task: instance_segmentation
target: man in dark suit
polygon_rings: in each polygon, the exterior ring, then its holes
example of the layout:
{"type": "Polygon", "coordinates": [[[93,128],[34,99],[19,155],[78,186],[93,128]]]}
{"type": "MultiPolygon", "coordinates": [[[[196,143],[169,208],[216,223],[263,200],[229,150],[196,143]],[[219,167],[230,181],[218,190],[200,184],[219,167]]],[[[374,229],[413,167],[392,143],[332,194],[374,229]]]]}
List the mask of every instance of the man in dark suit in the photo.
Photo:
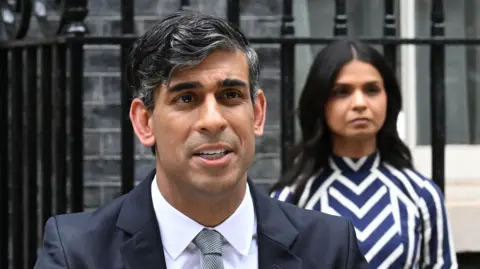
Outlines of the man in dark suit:
{"type": "Polygon", "coordinates": [[[151,147],[156,157],[156,167],[134,190],[91,213],[67,214],[50,218],[45,226],[44,244],[35,267],[39,269],[73,268],[127,268],[131,269],[162,268],[216,269],[243,268],[311,269],[316,268],[369,268],[359,249],[353,226],[345,219],[305,210],[274,200],[258,189],[247,177],[247,171],[253,160],[255,149],[255,137],[263,134],[267,99],[259,86],[259,67],[257,55],[241,32],[223,19],[195,12],[179,12],[169,16],[155,25],[136,41],[132,49],[127,70],[128,82],[134,96],[130,109],[130,117],[135,133],[142,144],[151,147]]]}

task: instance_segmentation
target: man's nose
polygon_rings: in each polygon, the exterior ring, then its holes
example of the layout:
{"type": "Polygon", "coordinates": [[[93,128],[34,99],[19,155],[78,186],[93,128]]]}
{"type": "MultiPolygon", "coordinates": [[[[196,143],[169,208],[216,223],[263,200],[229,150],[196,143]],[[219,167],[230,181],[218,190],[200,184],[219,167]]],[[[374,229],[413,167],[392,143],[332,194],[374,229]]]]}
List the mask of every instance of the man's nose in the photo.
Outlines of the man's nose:
{"type": "Polygon", "coordinates": [[[224,117],[221,104],[220,105],[214,96],[208,96],[204,101],[204,103],[200,106],[199,111],[199,117],[197,123],[196,123],[198,131],[202,132],[206,132],[214,134],[219,132],[225,129],[227,125],[227,122],[224,117]]]}

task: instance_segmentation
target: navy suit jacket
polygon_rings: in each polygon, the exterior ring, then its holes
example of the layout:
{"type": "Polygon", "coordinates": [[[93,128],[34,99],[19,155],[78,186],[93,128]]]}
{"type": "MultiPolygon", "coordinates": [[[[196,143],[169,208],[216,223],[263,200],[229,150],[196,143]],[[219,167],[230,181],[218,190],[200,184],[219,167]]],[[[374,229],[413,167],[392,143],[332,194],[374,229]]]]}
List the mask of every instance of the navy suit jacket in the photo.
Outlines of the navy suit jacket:
{"type": "MultiPolygon", "coordinates": [[[[131,191],[91,213],[80,213],[61,215],[50,218],[45,225],[43,246],[34,269],[57,269],[61,268],[78,269],[118,269],[122,268],[135,269],[166,269],[163,247],[158,225],[153,208],[150,188],[154,175],[154,170],[148,177],[131,191]]],[[[355,233],[352,224],[344,218],[326,215],[317,211],[308,211],[283,202],[277,201],[255,187],[249,179],[249,184],[257,217],[258,226],[257,230],[259,269],[328,269],[359,269],[368,268],[368,264],[359,250],[355,233]]]]}

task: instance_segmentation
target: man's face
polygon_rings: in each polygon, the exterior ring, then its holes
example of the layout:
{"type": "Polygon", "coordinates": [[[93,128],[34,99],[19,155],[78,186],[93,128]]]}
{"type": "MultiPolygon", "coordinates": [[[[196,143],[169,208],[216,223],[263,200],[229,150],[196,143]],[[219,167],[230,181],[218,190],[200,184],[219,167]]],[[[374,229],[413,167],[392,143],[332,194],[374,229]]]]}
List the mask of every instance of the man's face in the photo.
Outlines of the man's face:
{"type": "Polygon", "coordinates": [[[261,90],[257,96],[254,105],[250,96],[249,73],[246,54],[241,51],[216,50],[197,66],[174,72],[169,85],[163,86],[158,90],[153,111],[149,116],[148,123],[153,138],[141,140],[147,147],[156,143],[157,159],[157,180],[164,180],[166,184],[200,197],[212,197],[223,195],[241,187],[240,182],[246,180],[246,172],[253,159],[255,150],[255,136],[262,135],[264,126],[266,102],[261,90]]]}

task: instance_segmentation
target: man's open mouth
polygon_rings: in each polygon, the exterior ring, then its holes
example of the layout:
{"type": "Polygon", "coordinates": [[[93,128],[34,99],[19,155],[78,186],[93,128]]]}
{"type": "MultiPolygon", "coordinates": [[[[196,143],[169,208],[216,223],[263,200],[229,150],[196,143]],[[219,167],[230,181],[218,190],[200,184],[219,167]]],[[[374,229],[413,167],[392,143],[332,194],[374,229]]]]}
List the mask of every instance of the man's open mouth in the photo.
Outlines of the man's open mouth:
{"type": "Polygon", "coordinates": [[[233,151],[221,149],[223,150],[205,150],[194,154],[194,156],[197,156],[205,159],[212,160],[219,159],[232,152],[233,151]]]}

